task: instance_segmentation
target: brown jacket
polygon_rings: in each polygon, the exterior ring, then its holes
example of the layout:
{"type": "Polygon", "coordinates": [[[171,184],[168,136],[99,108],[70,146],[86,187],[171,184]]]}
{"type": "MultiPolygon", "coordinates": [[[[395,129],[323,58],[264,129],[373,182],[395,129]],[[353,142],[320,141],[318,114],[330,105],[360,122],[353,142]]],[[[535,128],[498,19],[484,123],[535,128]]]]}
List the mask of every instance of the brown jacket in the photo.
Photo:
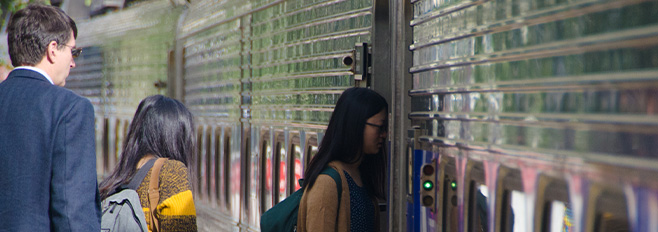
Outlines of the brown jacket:
{"type": "MultiPolygon", "coordinates": [[[[350,231],[350,193],[348,184],[343,171],[343,164],[338,161],[333,161],[328,164],[340,174],[342,182],[342,192],[340,206],[338,210],[337,187],[333,178],[327,175],[319,175],[311,189],[306,189],[300,202],[298,216],[297,231],[302,232],[308,231],[312,232],[321,231],[350,231]]],[[[379,214],[378,205],[375,203],[375,225],[377,228],[379,224],[378,219],[379,214]]]]}

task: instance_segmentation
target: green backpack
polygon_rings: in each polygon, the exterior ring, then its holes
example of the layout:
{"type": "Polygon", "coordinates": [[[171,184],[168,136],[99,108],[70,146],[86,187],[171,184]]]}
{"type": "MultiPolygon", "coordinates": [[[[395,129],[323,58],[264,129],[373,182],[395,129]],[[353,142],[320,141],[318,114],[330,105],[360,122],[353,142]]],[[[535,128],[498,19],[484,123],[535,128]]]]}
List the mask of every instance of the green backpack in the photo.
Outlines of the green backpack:
{"type": "MultiPolygon", "coordinates": [[[[261,216],[260,227],[262,232],[289,232],[296,231],[299,206],[303,193],[303,189],[299,189],[282,201],[267,211],[261,216]]],[[[335,169],[328,167],[320,173],[325,174],[333,178],[337,185],[338,201],[338,205],[340,206],[342,187],[342,181],[339,174],[335,169]]]]}

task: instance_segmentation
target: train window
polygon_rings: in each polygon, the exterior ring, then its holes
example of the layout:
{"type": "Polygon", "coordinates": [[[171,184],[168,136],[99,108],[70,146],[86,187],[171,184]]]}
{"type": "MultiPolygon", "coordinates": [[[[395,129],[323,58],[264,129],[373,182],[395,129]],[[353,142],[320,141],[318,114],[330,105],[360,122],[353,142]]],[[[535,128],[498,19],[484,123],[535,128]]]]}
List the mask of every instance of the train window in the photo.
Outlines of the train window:
{"type": "Polygon", "coordinates": [[[272,147],[268,141],[263,141],[261,147],[261,160],[262,158],[261,167],[261,183],[262,187],[261,198],[261,214],[273,206],[273,189],[272,166],[272,147]]]}
{"type": "Polygon", "coordinates": [[[466,231],[488,231],[488,213],[489,211],[487,202],[489,193],[487,186],[483,184],[485,180],[484,167],[482,162],[476,161],[469,161],[467,164],[467,168],[468,184],[465,189],[466,193],[464,197],[468,197],[465,203],[468,208],[467,212],[468,212],[466,224],[466,231]]]}
{"type": "Polygon", "coordinates": [[[123,151],[123,143],[126,133],[127,129],[126,128],[126,120],[117,119],[116,129],[115,127],[116,133],[115,132],[116,137],[115,144],[116,148],[115,150],[116,152],[113,158],[113,166],[117,163],[123,151]]]}
{"type": "Polygon", "coordinates": [[[290,150],[291,155],[290,153],[291,158],[289,167],[288,167],[290,171],[289,176],[291,177],[290,179],[290,183],[289,188],[291,193],[301,188],[298,181],[301,177],[302,172],[301,157],[301,147],[297,144],[293,144],[290,150]]]}
{"type": "Polygon", "coordinates": [[[110,173],[112,168],[109,164],[109,132],[110,134],[109,126],[109,122],[108,118],[104,118],[103,123],[103,127],[102,142],[101,147],[102,145],[102,159],[104,172],[103,179],[110,173]]]}
{"type": "MultiPolygon", "coordinates": [[[[440,162],[440,166],[437,170],[443,170],[443,177],[437,173],[438,178],[438,182],[436,190],[438,194],[439,199],[437,199],[435,206],[437,209],[442,209],[441,219],[442,231],[451,232],[455,232],[458,230],[459,220],[457,192],[457,180],[455,176],[456,170],[455,162],[454,158],[447,156],[442,156],[440,162]]],[[[445,154],[456,150],[446,150],[441,151],[445,154]]]]}
{"type": "MultiPolygon", "coordinates": [[[[249,213],[249,222],[255,225],[259,223],[262,212],[262,202],[260,199],[262,195],[260,188],[262,188],[262,170],[261,172],[262,167],[261,163],[262,159],[260,158],[261,152],[251,152],[252,147],[251,138],[249,138],[246,144],[247,148],[247,153],[250,158],[249,160],[250,164],[249,171],[250,175],[249,182],[249,189],[250,197],[248,201],[249,213]]],[[[259,151],[258,146],[256,146],[256,151],[259,151]]]]}
{"type": "Polygon", "coordinates": [[[305,155],[304,160],[304,167],[301,168],[303,168],[310,164],[310,163],[312,159],[318,152],[318,142],[316,137],[314,136],[312,136],[307,139],[307,146],[305,155]]]}
{"type": "Polygon", "coordinates": [[[444,177],[443,190],[443,204],[441,205],[443,208],[443,231],[449,231],[453,232],[458,230],[458,203],[457,199],[456,178],[447,175],[444,177]]]}
{"type": "Polygon", "coordinates": [[[122,121],[117,119],[113,129],[115,133],[114,134],[114,141],[113,146],[115,151],[112,155],[111,160],[111,166],[114,167],[117,162],[119,156],[120,156],[122,148],[121,144],[122,138],[122,134],[121,125],[122,121]]]}
{"type": "MultiPolygon", "coordinates": [[[[118,141],[119,146],[121,149],[121,153],[123,150],[123,143],[127,136],[128,136],[128,132],[129,128],[130,120],[124,120],[122,126],[122,131],[121,136],[122,134],[120,141],[118,141]]],[[[117,155],[117,158],[119,158],[121,154],[120,152],[118,157],[117,155]]]]}
{"type": "Polygon", "coordinates": [[[571,229],[573,220],[572,212],[571,211],[564,202],[558,201],[553,201],[546,207],[550,210],[550,214],[545,215],[551,219],[547,225],[549,228],[545,231],[552,232],[571,231],[574,229],[571,229]]]}
{"type": "MultiPolygon", "coordinates": [[[[507,224],[506,228],[513,230],[502,230],[505,231],[521,232],[526,231],[526,224],[524,218],[525,215],[527,215],[526,208],[527,196],[524,192],[518,191],[512,190],[514,191],[507,191],[509,195],[509,202],[511,205],[511,210],[503,214],[504,218],[506,219],[503,224],[507,224]]],[[[504,206],[508,204],[503,204],[504,206]]]]}
{"type": "Polygon", "coordinates": [[[221,137],[222,139],[221,132],[221,127],[215,128],[214,146],[215,144],[215,156],[214,165],[215,167],[213,175],[214,175],[214,179],[215,195],[213,196],[216,200],[216,203],[220,206],[222,198],[222,194],[221,175],[222,160],[221,157],[221,137]]]}
{"type": "Polygon", "coordinates": [[[287,181],[286,174],[287,172],[285,162],[286,164],[286,151],[285,146],[282,145],[281,142],[277,142],[275,152],[275,191],[277,191],[277,194],[275,194],[275,202],[277,203],[283,200],[286,196],[286,185],[287,181]]]}
{"type": "Polygon", "coordinates": [[[119,137],[117,140],[117,147],[118,145],[117,152],[118,150],[117,155],[115,160],[116,162],[114,163],[118,163],[119,159],[120,158],[123,151],[123,143],[126,138],[128,134],[128,129],[130,121],[131,120],[122,120],[120,124],[117,129],[120,130],[119,137]]]}
{"type": "Polygon", "coordinates": [[[197,148],[196,165],[197,175],[195,183],[196,185],[196,192],[200,195],[203,193],[201,185],[202,185],[202,176],[204,175],[203,164],[202,166],[203,159],[202,161],[204,149],[202,149],[203,147],[203,128],[204,127],[200,126],[197,129],[197,148]]]}
{"type": "Polygon", "coordinates": [[[568,187],[566,181],[545,176],[540,176],[537,192],[538,207],[543,206],[541,213],[541,215],[536,215],[542,219],[541,227],[541,231],[545,232],[571,231],[573,226],[573,216],[570,208],[569,207],[569,200],[568,187]]]}
{"type": "Polygon", "coordinates": [[[117,132],[116,128],[117,124],[118,121],[113,119],[108,119],[108,140],[107,145],[108,149],[107,160],[108,161],[107,165],[108,171],[110,171],[114,168],[115,164],[115,159],[117,150],[116,142],[117,136],[117,132]]]}
{"type": "Polygon", "coordinates": [[[313,145],[309,146],[308,145],[307,153],[308,155],[305,163],[306,165],[310,164],[310,162],[314,156],[318,153],[318,147],[313,145]]]}
{"type": "Polygon", "coordinates": [[[501,195],[496,197],[500,197],[500,201],[501,207],[497,207],[500,212],[501,216],[497,218],[500,224],[500,231],[505,232],[513,232],[526,231],[525,216],[527,215],[525,211],[526,209],[527,195],[521,191],[523,188],[521,172],[517,169],[511,169],[504,167],[500,167],[499,172],[499,181],[498,179],[499,186],[497,186],[503,190],[501,195]]]}
{"type": "Polygon", "coordinates": [[[469,230],[467,231],[488,231],[488,207],[487,203],[488,195],[488,189],[486,185],[483,185],[475,181],[471,181],[470,185],[469,200],[469,230]]]}
{"type": "Polygon", "coordinates": [[[232,186],[230,181],[231,179],[230,173],[231,167],[231,151],[230,147],[231,143],[230,130],[225,131],[226,136],[224,138],[224,159],[223,174],[224,178],[223,179],[224,193],[225,205],[228,210],[231,206],[230,202],[231,190],[232,186]]]}
{"type": "Polygon", "coordinates": [[[122,134],[121,138],[118,142],[120,149],[121,153],[118,153],[117,159],[117,163],[123,151],[123,143],[126,138],[127,138],[129,130],[130,120],[124,120],[122,126],[122,134]]]}
{"type": "Polygon", "coordinates": [[[628,220],[627,209],[628,209],[626,199],[623,192],[604,190],[597,198],[595,206],[596,208],[594,218],[594,231],[607,232],[627,231],[631,231],[628,220]]]}
{"type": "MultiPolygon", "coordinates": [[[[258,177],[259,172],[258,168],[258,164],[259,160],[256,155],[252,154],[251,149],[251,138],[248,136],[244,140],[244,150],[245,168],[244,172],[245,176],[245,185],[244,183],[245,191],[245,206],[249,215],[250,223],[256,223],[260,220],[255,221],[260,214],[257,210],[258,205],[258,189],[257,187],[259,178],[258,177]]],[[[248,135],[249,133],[244,133],[248,135]]]]}
{"type": "Polygon", "coordinates": [[[206,179],[205,184],[206,196],[207,196],[206,200],[211,201],[212,191],[212,166],[212,154],[211,150],[212,134],[212,130],[209,128],[206,132],[205,139],[206,147],[205,145],[206,150],[205,155],[206,153],[206,158],[204,162],[205,164],[205,174],[204,178],[206,179]]]}
{"type": "MultiPolygon", "coordinates": [[[[124,138],[124,140],[126,136],[127,137],[129,131],[129,127],[131,122],[130,120],[125,120],[123,126],[123,132],[124,138]]],[[[123,141],[123,140],[121,141],[122,143],[123,141]]]]}

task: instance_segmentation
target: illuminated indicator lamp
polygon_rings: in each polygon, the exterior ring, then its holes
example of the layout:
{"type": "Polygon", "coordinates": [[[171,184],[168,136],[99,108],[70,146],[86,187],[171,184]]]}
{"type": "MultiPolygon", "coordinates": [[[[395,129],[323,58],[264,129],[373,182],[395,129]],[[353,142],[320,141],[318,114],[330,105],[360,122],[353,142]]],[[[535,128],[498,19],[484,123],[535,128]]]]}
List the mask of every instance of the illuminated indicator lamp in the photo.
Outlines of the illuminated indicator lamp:
{"type": "Polygon", "coordinates": [[[424,181],[422,187],[423,185],[423,189],[428,191],[432,189],[433,187],[433,182],[431,181],[424,181]]]}
{"type": "Polygon", "coordinates": [[[424,196],[422,200],[424,206],[432,206],[434,202],[434,201],[433,197],[429,196],[424,196]]]}
{"type": "Polygon", "coordinates": [[[455,190],[457,188],[457,184],[456,181],[451,181],[450,185],[453,190],[455,190]]]}

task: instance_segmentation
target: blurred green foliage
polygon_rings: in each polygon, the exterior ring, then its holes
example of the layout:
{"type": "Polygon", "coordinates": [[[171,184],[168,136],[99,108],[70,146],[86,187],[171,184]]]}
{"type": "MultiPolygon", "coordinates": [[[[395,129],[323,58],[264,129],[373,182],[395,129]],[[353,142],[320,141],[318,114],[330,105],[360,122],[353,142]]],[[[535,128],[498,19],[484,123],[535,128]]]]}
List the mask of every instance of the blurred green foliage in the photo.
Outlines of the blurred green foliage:
{"type": "Polygon", "coordinates": [[[49,5],[51,5],[50,0],[0,0],[0,16],[1,14],[0,23],[0,27],[4,26],[6,22],[4,22],[8,19],[8,15],[27,6],[28,4],[33,3],[41,3],[49,5]]]}

